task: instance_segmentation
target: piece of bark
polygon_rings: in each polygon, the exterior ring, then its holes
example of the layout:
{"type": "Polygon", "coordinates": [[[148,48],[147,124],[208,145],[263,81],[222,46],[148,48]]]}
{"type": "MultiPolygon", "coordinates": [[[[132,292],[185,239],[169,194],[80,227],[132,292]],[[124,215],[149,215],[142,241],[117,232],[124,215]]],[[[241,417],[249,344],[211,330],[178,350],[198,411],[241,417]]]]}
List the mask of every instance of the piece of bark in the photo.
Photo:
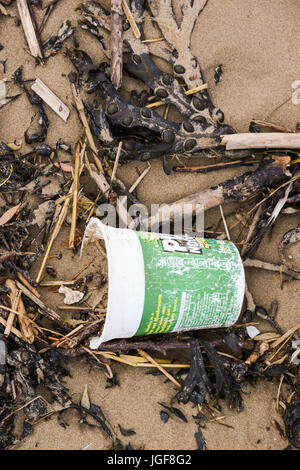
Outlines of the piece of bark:
{"type": "Polygon", "coordinates": [[[39,44],[34,26],[28,6],[27,0],[17,0],[17,4],[20,17],[27,42],[32,56],[36,57],[43,58],[43,55],[39,44]]]}
{"type": "Polygon", "coordinates": [[[31,87],[31,88],[47,105],[51,107],[56,114],[62,119],[66,122],[69,116],[70,112],[69,108],[42,82],[38,77],[31,87]]]}
{"type": "Polygon", "coordinates": [[[226,146],[226,150],[233,150],[253,148],[275,148],[277,149],[282,148],[286,149],[293,148],[300,148],[300,133],[276,133],[245,133],[225,135],[221,136],[221,144],[226,146]]]}
{"type": "Polygon", "coordinates": [[[171,204],[166,204],[159,208],[156,214],[148,219],[148,223],[150,223],[150,228],[155,224],[173,220],[177,217],[182,217],[183,213],[187,215],[195,213],[199,210],[207,210],[229,201],[241,201],[245,200],[254,194],[287,180],[291,176],[287,168],[290,162],[290,157],[273,155],[263,159],[259,166],[255,171],[246,173],[240,176],[226,181],[201,192],[190,195],[171,204]]]}
{"type": "Polygon", "coordinates": [[[111,63],[110,67],[111,71],[111,80],[116,89],[120,89],[122,81],[123,59],[123,49],[122,26],[122,0],[111,0],[111,39],[110,43],[111,47],[111,63]]]}

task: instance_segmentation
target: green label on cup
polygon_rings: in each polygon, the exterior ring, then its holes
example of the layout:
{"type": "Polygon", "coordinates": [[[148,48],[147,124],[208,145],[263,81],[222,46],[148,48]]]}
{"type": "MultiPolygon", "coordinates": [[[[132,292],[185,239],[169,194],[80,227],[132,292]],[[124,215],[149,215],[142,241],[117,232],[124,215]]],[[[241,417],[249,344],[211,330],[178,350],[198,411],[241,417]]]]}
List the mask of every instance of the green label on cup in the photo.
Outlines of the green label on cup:
{"type": "Polygon", "coordinates": [[[181,236],[135,232],[141,245],[144,259],[145,279],[145,294],[142,318],[138,329],[134,335],[147,335],[199,328],[209,328],[230,326],[235,323],[240,313],[244,292],[244,272],[240,256],[237,249],[231,242],[181,236]]]}

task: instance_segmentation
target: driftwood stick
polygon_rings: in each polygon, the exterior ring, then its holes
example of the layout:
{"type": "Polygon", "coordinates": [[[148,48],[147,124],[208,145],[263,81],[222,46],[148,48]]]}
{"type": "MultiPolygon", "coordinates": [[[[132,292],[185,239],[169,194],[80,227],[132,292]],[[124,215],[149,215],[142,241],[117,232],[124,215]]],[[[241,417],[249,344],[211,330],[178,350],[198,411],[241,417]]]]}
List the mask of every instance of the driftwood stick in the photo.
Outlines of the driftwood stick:
{"type": "Polygon", "coordinates": [[[292,278],[296,280],[300,280],[300,273],[297,273],[290,270],[287,266],[283,265],[276,264],[270,263],[255,259],[247,258],[243,263],[244,267],[254,268],[258,269],[262,269],[274,272],[285,274],[292,278]]]}
{"type": "Polygon", "coordinates": [[[123,49],[122,26],[122,0],[111,0],[111,39],[110,43],[111,47],[111,81],[116,89],[120,89],[122,81],[123,61],[123,49]]]}
{"type": "Polygon", "coordinates": [[[255,148],[268,148],[285,149],[300,148],[300,133],[276,133],[245,133],[225,135],[221,136],[221,144],[226,146],[226,150],[233,150],[255,148]]]}
{"type": "Polygon", "coordinates": [[[147,340],[133,341],[123,340],[107,342],[108,343],[103,343],[96,349],[99,351],[125,352],[127,351],[140,349],[147,350],[151,350],[159,352],[165,355],[167,350],[172,349],[187,349],[190,347],[189,340],[184,340],[170,339],[165,341],[145,341],[147,340]]]}
{"type": "Polygon", "coordinates": [[[264,158],[258,168],[254,172],[249,172],[203,191],[191,195],[179,200],[172,204],[162,206],[155,215],[148,219],[148,223],[150,223],[150,227],[156,224],[174,220],[177,217],[182,217],[184,211],[185,215],[197,212],[197,210],[207,210],[229,201],[242,201],[267,188],[275,185],[287,179],[291,176],[287,168],[290,162],[290,157],[273,155],[264,158]]]}
{"type": "Polygon", "coordinates": [[[17,0],[17,4],[20,17],[25,35],[32,56],[36,57],[43,58],[43,55],[39,44],[34,26],[28,6],[27,0],[17,0]]]}
{"type": "Polygon", "coordinates": [[[11,295],[11,304],[12,308],[10,312],[4,334],[8,336],[12,330],[14,318],[16,313],[19,313],[18,320],[23,339],[31,345],[34,341],[34,335],[31,326],[30,320],[28,319],[24,304],[21,298],[21,290],[18,289],[14,281],[10,279],[6,279],[5,285],[10,289],[11,295]]]}

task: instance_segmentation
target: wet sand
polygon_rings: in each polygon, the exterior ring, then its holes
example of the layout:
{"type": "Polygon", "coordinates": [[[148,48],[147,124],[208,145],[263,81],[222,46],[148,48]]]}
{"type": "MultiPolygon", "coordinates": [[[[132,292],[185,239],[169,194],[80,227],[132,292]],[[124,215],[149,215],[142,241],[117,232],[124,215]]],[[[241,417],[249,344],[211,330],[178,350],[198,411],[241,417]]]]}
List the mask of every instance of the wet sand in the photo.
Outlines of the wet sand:
{"type": "MultiPolygon", "coordinates": [[[[296,0],[253,0],[249,3],[242,0],[209,0],[207,6],[197,21],[192,40],[192,51],[199,60],[213,100],[225,112],[225,122],[231,125],[239,132],[247,131],[251,118],[266,119],[294,130],[299,118],[300,105],[295,105],[290,101],[273,111],[291,96],[293,82],[300,79],[299,49],[297,40],[300,6],[296,0]],[[218,64],[223,64],[223,79],[217,86],[214,82],[214,69],[218,64]]],[[[191,405],[180,406],[188,418],[188,424],[173,418],[163,425],[159,415],[161,401],[168,403],[176,392],[173,386],[161,376],[146,375],[144,370],[118,364],[113,366],[121,385],[107,390],[105,376],[79,359],[70,363],[71,377],[66,380],[73,399],[79,401],[86,383],[92,401],[100,406],[118,433],[117,423],[126,429],[134,428],[137,434],[127,439],[117,434],[124,443],[130,442],[134,448],[157,449],[196,449],[195,435],[196,429],[192,416],[195,412],[191,405]]],[[[208,449],[283,449],[286,444],[271,425],[272,418],[281,421],[274,407],[278,383],[274,382],[261,382],[254,388],[247,387],[244,397],[245,410],[239,414],[223,407],[224,422],[233,428],[227,428],[213,421],[203,432],[208,449]]],[[[7,78],[23,63],[25,78],[41,78],[72,110],[66,125],[51,110],[47,109],[50,125],[47,141],[52,146],[60,138],[74,146],[82,127],[71,104],[71,92],[67,75],[72,69],[70,62],[61,54],[51,58],[44,67],[35,67],[33,59],[23,50],[26,46],[21,26],[15,27],[14,18],[1,19],[0,41],[5,47],[0,53],[0,60],[7,59],[7,78]]],[[[163,172],[161,160],[151,162],[151,170],[138,188],[138,199],[145,204],[169,202],[227,179],[232,176],[243,173],[244,169],[229,170],[201,175],[172,174],[168,176],[163,172]]],[[[89,449],[109,449],[110,443],[100,430],[80,426],[73,413],[64,417],[67,424],[66,429],[60,426],[55,416],[37,425],[34,432],[19,445],[18,449],[81,449],[89,444],[89,449]]],[[[274,298],[279,301],[278,321],[284,330],[299,322],[299,285],[296,281],[286,282],[281,290],[279,275],[257,270],[247,270],[246,275],[249,288],[257,304],[269,308],[274,298]]],[[[26,98],[23,96],[0,112],[0,139],[9,142],[16,139],[24,141],[24,132],[29,126],[32,114],[26,98]]],[[[279,263],[277,246],[284,233],[299,224],[299,216],[280,216],[270,236],[268,234],[256,254],[257,259],[279,263]]],[[[63,262],[53,261],[52,265],[57,268],[59,280],[68,278],[95,257],[95,250],[89,245],[82,259],[68,251],[64,252],[63,262]]],[[[79,2],[72,0],[62,0],[49,20],[44,34],[44,38],[56,31],[63,20],[69,18],[75,26],[80,15],[73,10],[79,2]]],[[[78,29],[77,35],[81,48],[87,51],[96,63],[104,60],[103,52],[98,41],[78,29]]],[[[134,162],[122,167],[117,173],[128,186],[137,179],[136,167],[143,170],[146,163],[134,162]]],[[[62,302],[60,294],[51,294],[44,289],[42,299],[55,309],[62,302]]],[[[221,217],[216,209],[205,214],[205,227],[214,224],[221,217]]],[[[62,240],[68,239],[68,232],[63,229],[54,247],[54,251],[60,249],[62,240]]],[[[299,248],[289,250],[295,264],[300,266],[299,248]]],[[[133,87],[132,82],[126,77],[122,88],[133,87]]],[[[13,16],[17,13],[14,6],[8,9],[13,16]]],[[[227,215],[234,206],[224,208],[227,215]]],[[[33,277],[39,269],[37,265],[32,272],[33,277]]],[[[67,46],[72,48],[72,40],[68,40],[67,46]]],[[[96,258],[93,269],[98,270],[96,258]]],[[[269,329],[261,322],[262,329],[269,329]]],[[[0,78],[4,77],[1,68],[0,78]]]]}

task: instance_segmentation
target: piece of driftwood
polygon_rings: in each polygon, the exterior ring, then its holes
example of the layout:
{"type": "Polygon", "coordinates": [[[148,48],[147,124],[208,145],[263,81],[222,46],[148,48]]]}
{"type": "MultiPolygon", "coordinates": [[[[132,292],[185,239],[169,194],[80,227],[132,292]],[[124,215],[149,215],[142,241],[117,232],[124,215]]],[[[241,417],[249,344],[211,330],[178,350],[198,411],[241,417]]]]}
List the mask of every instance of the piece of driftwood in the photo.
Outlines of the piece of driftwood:
{"type": "Polygon", "coordinates": [[[111,0],[111,39],[110,43],[111,49],[111,63],[110,67],[111,73],[111,80],[116,89],[120,89],[122,81],[123,61],[123,50],[122,27],[122,0],[111,0]]]}
{"type": "Polygon", "coordinates": [[[38,77],[31,87],[32,90],[57,114],[66,122],[69,116],[70,112],[69,108],[42,82],[38,77]]]}
{"type": "Polygon", "coordinates": [[[275,149],[284,148],[282,149],[300,148],[300,133],[280,133],[276,132],[274,133],[245,133],[225,135],[221,136],[221,144],[225,146],[226,144],[226,150],[233,150],[253,148],[277,148],[275,149]]]}
{"type": "Polygon", "coordinates": [[[280,264],[276,264],[270,263],[255,259],[247,258],[243,263],[244,267],[267,270],[267,271],[276,272],[281,274],[285,274],[293,279],[298,280],[300,280],[300,274],[292,270],[288,267],[284,265],[280,264]]]}
{"type": "Polygon", "coordinates": [[[182,217],[183,211],[185,215],[192,214],[199,210],[207,210],[229,201],[243,201],[268,187],[272,187],[277,184],[286,180],[291,176],[288,170],[288,166],[290,162],[290,157],[273,155],[274,156],[268,156],[262,160],[259,166],[255,171],[249,172],[219,184],[208,189],[191,195],[177,201],[172,204],[166,204],[159,208],[156,214],[151,217],[148,221],[152,227],[156,224],[174,220],[177,217],[182,217]]]}
{"type": "Polygon", "coordinates": [[[39,44],[34,26],[30,13],[28,6],[27,0],[17,0],[17,4],[20,17],[23,28],[28,45],[32,56],[42,59],[43,55],[39,44]]]}

